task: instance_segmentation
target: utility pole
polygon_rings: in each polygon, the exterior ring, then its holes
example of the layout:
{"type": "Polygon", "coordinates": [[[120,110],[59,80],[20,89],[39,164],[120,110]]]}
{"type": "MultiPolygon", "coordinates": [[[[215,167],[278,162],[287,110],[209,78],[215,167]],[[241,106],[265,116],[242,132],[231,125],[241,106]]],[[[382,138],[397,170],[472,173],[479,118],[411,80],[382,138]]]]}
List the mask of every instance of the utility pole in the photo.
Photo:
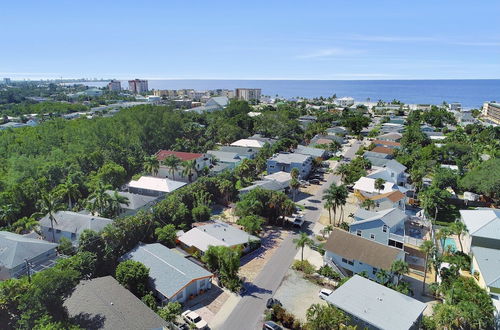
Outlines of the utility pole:
{"type": "Polygon", "coordinates": [[[31,266],[29,262],[28,263],[28,259],[25,258],[24,261],[25,259],[26,266],[27,268],[27,272],[29,283],[31,283],[31,277],[30,266],[31,266]]]}

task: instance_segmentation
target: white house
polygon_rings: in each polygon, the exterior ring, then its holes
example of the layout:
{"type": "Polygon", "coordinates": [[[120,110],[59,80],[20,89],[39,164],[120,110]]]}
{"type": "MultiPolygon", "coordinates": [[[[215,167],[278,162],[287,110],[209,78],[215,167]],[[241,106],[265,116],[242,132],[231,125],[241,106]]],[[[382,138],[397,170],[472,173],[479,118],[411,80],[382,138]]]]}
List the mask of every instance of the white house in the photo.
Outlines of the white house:
{"type": "Polygon", "coordinates": [[[157,176],[163,178],[169,178],[169,179],[187,182],[190,179],[188,174],[183,173],[184,166],[183,168],[182,162],[195,161],[195,171],[191,175],[191,180],[194,181],[198,176],[198,172],[211,165],[210,158],[207,154],[197,153],[183,152],[167,150],[159,150],[155,155],[160,163],[160,167],[157,176]],[[176,157],[181,162],[176,170],[173,171],[164,164],[163,162],[166,158],[171,156],[176,157]]]}
{"type": "Polygon", "coordinates": [[[163,178],[147,176],[143,176],[137,180],[131,180],[127,185],[129,193],[139,194],[148,196],[152,196],[156,197],[165,195],[174,191],[185,185],[187,183],[178,181],[171,180],[167,178],[163,178]]]}

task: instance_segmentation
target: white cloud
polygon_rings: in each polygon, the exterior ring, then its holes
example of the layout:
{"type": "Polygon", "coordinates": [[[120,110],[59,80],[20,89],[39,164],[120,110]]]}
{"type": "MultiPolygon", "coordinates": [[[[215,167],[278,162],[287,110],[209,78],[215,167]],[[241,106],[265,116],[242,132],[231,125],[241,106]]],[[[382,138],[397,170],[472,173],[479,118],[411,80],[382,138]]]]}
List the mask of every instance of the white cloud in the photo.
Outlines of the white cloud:
{"type": "Polygon", "coordinates": [[[339,56],[358,54],[362,52],[359,50],[352,50],[340,48],[329,48],[327,49],[323,49],[311,52],[306,54],[298,55],[297,58],[304,59],[312,59],[329,58],[339,56]]]}
{"type": "Polygon", "coordinates": [[[385,42],[412,42],[433,41],[437,41],[438,39],[434,37],[404,36],[390,36],[370,35],[352,35],[346,39],[361,41],[385,42]]]}

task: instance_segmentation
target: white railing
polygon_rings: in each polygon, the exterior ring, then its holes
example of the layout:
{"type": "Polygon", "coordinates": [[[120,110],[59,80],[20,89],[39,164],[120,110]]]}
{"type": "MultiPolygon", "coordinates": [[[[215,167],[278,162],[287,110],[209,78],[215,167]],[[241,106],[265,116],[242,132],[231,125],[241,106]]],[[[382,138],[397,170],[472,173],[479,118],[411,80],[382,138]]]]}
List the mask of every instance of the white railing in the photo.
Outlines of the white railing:
{"type": "Polygon", "coordinates": [[[390,239],[400,242],[404,242],[405,240],[404,236],[392,233],[389,233],[389,239],[390,239]]]}
{"type": "Polygon", "coordinates": [[[410,244],[415,246],[419,246],[422,245],[424,240],[422,239],[416,238],[409,236],[405,236],[404,239],[404,243],[406,244],[410,244]]]}

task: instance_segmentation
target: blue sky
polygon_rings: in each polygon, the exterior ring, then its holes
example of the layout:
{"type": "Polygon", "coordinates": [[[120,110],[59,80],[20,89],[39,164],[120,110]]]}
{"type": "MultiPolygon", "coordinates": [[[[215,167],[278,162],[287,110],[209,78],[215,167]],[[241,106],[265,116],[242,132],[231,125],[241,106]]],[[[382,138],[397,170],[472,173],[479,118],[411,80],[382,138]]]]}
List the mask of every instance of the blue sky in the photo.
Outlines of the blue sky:
{"type": "Polygon", "coordinates": [[[15,1],[1,0],[0,5],[0,76],[16,78],[97,77],[126,79],[135,77],[153,79],[414,79],[443,79],[500,78],[500,1],[345,1],[244,1],[167,1],[15,1]]]}

